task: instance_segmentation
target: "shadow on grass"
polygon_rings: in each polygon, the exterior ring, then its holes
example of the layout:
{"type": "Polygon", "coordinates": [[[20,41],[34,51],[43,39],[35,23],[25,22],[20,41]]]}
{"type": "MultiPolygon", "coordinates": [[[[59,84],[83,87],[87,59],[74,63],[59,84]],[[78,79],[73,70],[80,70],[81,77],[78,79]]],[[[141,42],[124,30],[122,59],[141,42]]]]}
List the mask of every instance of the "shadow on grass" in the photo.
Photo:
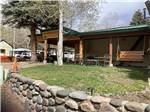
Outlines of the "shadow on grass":
{"type": "Polygon", "coordinates": [[[117,70],[120,72],[124,72],[124,73],[128,74],[128,78],[130,78],[134,80],[142,80],[146,82],[148,82],[148,76],[149,78],[148,74],[148,70],[144,68],[134,67],[116,67],[121,69],[117,70]]]}

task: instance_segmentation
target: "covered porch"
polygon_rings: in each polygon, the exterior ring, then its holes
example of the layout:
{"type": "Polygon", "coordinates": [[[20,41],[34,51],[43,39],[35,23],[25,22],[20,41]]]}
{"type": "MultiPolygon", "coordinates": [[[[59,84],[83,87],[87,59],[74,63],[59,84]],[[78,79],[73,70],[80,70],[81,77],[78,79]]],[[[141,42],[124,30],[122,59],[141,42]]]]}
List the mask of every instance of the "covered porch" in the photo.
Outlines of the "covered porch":
{"type": "MultiPolygon", "coordinates": [[[[64,33],[64,46],[70,47],[75,50],[74,51],[74,62],[76,63],[85,64],[89,61],[92,60],[97,63],[100,63],[100,64],[97,65],[101,65],[101,62],[107,59],[106,63],[110,66],[117,65],[123,65],[144,66],[148,66],[150,62],[149,60],[148,62],[150,55],[149,51],[150,45],[150,31],[149,33],[150,27],[147,25],[140,25],[138,26],[131,26],[115,28],[103,30],[94,31],[86,32],[77,32],[73,30],[70,30],[69,33],[64,33]]],[[[55,31],[44,31],[43,30],[42,35],[38,35],[37,41],[44,44],[44,60],[46,60],[48,55],[47,55],[50,43],[52,45],[57,45],[58,35],[58,30],[53,30],[55,31]]]]}
{"type": "MultiPolygon", "coordinates": [[[[53,49],[54,50],[56,55],[57,55],[57,45],[59,34],[58,35],[58,30],[46,30],[41,33],[43,34],[37,35],[37,43],[39,43],[43,44],[44,52],[44,59],[42,60],[46,61],[48,58],[48,53],[50,49],[53,49]]],[[[65,52],[65,48],[67,47],[71,49],[73,49],[74,52],[77,53],[79,52],[79,49],[80,37],[75,34],[77,33],[73,30],[70,30],[69,29],[65,28],[65,32],[66,30],[67,33],[64,34],[63,49],[63,53],[65,52]],[[69,30],[70,31],[68,31],[67,32],[66,29],[69,30]],[[68,33],[69,32],[69,35],[68,34],[68,33]]],[[[64,53],[63,55],[65,55],[64,53]]]]}

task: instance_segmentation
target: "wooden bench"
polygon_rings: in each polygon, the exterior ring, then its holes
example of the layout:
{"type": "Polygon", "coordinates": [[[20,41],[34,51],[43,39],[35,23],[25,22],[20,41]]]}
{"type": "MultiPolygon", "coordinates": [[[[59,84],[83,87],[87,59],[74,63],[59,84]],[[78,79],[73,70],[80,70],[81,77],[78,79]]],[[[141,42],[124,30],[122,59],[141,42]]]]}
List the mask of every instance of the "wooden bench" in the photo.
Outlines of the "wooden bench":
{"type": "Polygon", "coordinates": [[[144,61],[144,51],[120,51],[120,53],[118,59],[120,61],[129,61],[142,62],[144,61]]]}

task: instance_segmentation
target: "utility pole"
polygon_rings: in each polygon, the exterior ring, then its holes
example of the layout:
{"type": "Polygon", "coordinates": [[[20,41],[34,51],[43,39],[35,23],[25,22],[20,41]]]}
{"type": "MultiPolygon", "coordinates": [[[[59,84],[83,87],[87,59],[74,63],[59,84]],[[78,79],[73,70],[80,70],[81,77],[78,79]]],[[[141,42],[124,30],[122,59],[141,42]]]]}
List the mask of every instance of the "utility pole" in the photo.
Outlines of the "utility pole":
{"type": "Polygon", "coordinates": [[[13,30],[13,58],[15,55],[15,51],[14,53],[15,45],[15,40],[16,42],[15,38],[16,40],[15,35],[15,27],[13,30]]]}

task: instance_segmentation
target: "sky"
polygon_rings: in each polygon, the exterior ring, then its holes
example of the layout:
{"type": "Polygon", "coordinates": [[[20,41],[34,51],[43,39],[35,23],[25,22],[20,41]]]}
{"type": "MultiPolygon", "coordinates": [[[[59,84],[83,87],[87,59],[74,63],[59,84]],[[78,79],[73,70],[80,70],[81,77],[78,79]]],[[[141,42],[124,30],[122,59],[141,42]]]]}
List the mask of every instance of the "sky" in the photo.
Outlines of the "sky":
{"type": "MultiPolygon", "coordinates": [[[[128,26],[130,22],[135,11],[139,9],[144,10],[142,9],[146,7],[145,5],[145,1],[147,0],[105,0],[103,4],[102,4],[100,8],[100,12],[99,16],[100,14],[98,21],[98,25],[99,25],[98,29],[105,28],[113,27],[124,26],[128,26]]],[[[8,0],[0,0],[0,4],[5,2],[8,0]]],[[[148,13],[147,11],[147,15],[149,16],[148,13]]],[[[1,20],[1,16],[0,18],[1,20]]]]}
{"type": "MultiPolygon", "coordinates": [[[[145,3],[146,0],[107,0],[102,4],[101,8],[101,12],[99,22],[102,25],[106,25],[106,27],[108,23],[108,28],[110,24],[113,27],[121,26],[125,26],[129,25],[130,22],[135,11],[139,9],[142,11],[143,11],[143,8],[146,8],[145,3]]],[[[148,13],[147,11],[147,16],[149,16],[148,13]]]]}

